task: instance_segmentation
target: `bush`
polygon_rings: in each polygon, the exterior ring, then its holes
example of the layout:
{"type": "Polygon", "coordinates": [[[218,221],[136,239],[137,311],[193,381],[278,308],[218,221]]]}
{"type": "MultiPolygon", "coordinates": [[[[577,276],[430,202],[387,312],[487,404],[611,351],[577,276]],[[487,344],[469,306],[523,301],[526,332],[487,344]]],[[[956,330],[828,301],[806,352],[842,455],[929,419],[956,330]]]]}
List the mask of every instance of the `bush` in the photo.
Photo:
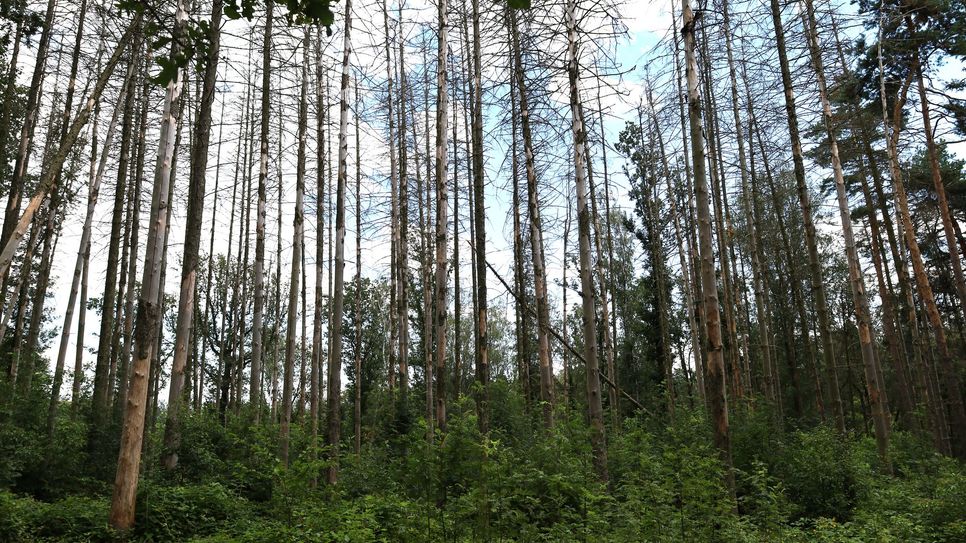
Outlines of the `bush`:
{"type": "Polygon", "coordinates": [[[825,425],[809,431],[797,431],[792,434],[777,463],[769,467],[782,482],[789,498],[796,507],[796,516],[813,518],[826,517],[842,521],[850,518],[856,503],[859,486],[858,478],[860,470],[852,443],[838,436],[834,430],[825,425]]]}
{"type": "Polygon", "coordinates": [[[182,540],[186,537],[212,534],[224,529],[226,525],[238,518],[244,518],[251,513],[252,509],[247,501],[231,492],[223,485],[216,483],[175,487],[163,487],[144,484],[137,500],[136,525],[137,535],[153,541],[171,541],[182,540]]]}

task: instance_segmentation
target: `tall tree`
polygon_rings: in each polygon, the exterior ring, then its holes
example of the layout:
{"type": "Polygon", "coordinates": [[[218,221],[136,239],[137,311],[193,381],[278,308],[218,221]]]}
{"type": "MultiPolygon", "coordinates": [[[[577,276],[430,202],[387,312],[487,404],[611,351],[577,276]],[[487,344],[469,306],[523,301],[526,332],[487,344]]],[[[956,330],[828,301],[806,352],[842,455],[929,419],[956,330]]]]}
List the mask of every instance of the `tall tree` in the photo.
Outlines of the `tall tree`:
{"type": "Polygon", "coordinates": [[[177,466],[181,438],[179,424],[180,411],[185,400],[182,396],[185,382],[185,369],[193,334],[193,322],[195,311],[201,231],[204,218],[204,203],[213,105],[215,94],[219,60],[221,23],[223,0],[213,0],[207,38],[209,43],[205,60],[200,105],[195,122],[191,152],[190,177],[180,292],[175,337],[174,354],[167,407],[167,417],[165,426],[163,462],[165,468],[171,470],[177,466]]]}
{"type": "Polygon", "coordinates": [[[331,346],[328,367],[328,423],[327,444],[331,447],[329,468],[327,474],[328,484],[336,484],[338,476],[338,460],[341,425],[340,406],[341,390],[342,348],[342,324],[344,312],[344,294],[345,206],[347,179],[349,74],[350,66],[349,61],[352,50],[350,38],[352,18],[352,0],[346,0],[340,88],[339,147],[336,202],[336,232],[333,280],[332,317],[330,324],[331,346]]]}
{"type": "MultiPolygon", "coordinates": [[[[141,455],[148,387],[148,374],[153,353],[156,348],[161,309],[159,303],[162,293],[161,281],[162,265],[166,251],[165,239],[167,230],[169,193],[178,121],[181,111],[180,100],[184,77],[175,77],[166,86],[157,160],[155,165],[154,182],[146,253],[137,310],[134,359],[125,409],[119,456],[111,504],[110,523],[116,530],[127,531],[133,526],[141,455]]],[[[176,58],[180,52],[180,37],[188,16],[183,0],[179,0],[176,10],[172,44],[171,58],[176,58]]]]}
{"type": "Polygon", "coordinates": [[[842,433],[845,429],[844,416],[838,381],[835,356],[831,335],[825,285],[823,279],[822,266],[819,258],[811,199],[806,182],[804,162],[792,79],[785,38],[780,6],[778,0],[770,0],[771,12],[780,67],[788,129],[790,137],[796,188],[802,213],[812,295],[818,318],[819,335],[822,343],[823,357],[828,382],[827,387],[837,429],[842,433]]]}
{"type": "MultiPolygon", "coordinates": [[[[448,308],[447,296],[448,270],[448,240],[449,236],[448,221],[448,114],[448,25],[447,0],[437,0],[437,67],[436,80],[437,88],[435,121],[436,135],[435,163],[436,201],[436,233],[435,310],[434,317],[435,333],[436,395],[435,393],[437,423],[441,431],[445,431],[446,421],[446,400],[445,389],[447,312],[448,308]]],[[[432,385],[427,381],[427,387],[432,385]]]]}
{"type": "Polygon", "coordinates": [[[698,83],[697,63],[695,52],[695,19],[689,0],[682,0],[682,23],[681,32],[684,42],[685,66],[687,86],[688,112],[693,174],[696,199],[699,243],[701,287],[707,357],[706,382],[708,405],[712,419],[714,441],[722,461],[726,468],[725,483],[734,495],[735,483],[732,465],[728,404],[726,393],[720,319],[712,242],[710,202],[709,188],[705,171],[705,154],[702,121],[702,105],[698,83]]]}
{"type": "Polygon", "coordinates": [[[525,163],[527,182],[527,208],[530,226],[530,239],[536,303],[538,342],[538,355],[540,375],[540,395],[545,426],[550,429],[553,425],[553,377],[550,356],[549,327],[549,306],[544,258],[543,230],[541,221],[534,148],[532,139],[527,84],[523,62],[516,10],[509,9],[509,22],[511,33],[511,49],[513,57],[513,71],[519,98],[520,122],[523,138],[525,163]]]}
{"type": "Polygon", "coordinates": [[[571,116],[574,150],[574,166],[577,201],[580,282],[581,286],[584,347],[583,355],[586,373],[586,390],[588,409],[591,425],[591,439],[595,472],[599,478],[606,481],[608,477],[606,441],[605,440],[598,357],[596,313],[594,287],[592,274],[591,235],[591,221],[586,174],[586,132],[582,121],[579,80],[577,36],[577,9],[576,0],[568,0],[566,7],[566,18],[568,41],[568,70],[571,116]]]}

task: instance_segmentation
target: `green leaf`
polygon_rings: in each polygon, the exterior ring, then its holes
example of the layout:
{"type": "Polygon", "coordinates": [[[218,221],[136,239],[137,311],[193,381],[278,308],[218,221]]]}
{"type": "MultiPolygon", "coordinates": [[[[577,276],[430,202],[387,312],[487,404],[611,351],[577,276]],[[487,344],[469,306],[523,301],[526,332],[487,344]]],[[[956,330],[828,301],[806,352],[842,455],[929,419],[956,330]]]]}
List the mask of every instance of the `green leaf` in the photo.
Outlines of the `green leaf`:
{"type": "Polygon", "coordinates": [[[531,0],[507,0],[510,7],[514,9],[531,9],[531,0]]]}

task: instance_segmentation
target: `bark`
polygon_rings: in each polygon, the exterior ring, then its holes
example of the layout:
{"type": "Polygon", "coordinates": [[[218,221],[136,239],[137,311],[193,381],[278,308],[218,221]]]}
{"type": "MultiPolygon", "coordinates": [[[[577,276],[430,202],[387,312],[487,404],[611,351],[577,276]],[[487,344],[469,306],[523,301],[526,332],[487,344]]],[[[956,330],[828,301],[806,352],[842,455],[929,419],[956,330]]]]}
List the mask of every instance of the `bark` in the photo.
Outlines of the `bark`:
{"type": "MultiPolygon", "coordinates": [[[[19,241],[16,235],[22,197],[26,179],[34,133],[40,111],[45,71],[51,37],[54,27],[53,23],[57,1],[48,0],[34,64],[34,68],[28,90],[24,116],[13,170],[9,186],[2,230],[0,230],[0,246],[7,248],[12,238],[19,241]]],[[[9,267],[3,264],[0,268],[0,283],[6,288],[9,267]]],[[[62,139],[61,145],[62,149],[65,143],[62,139]]]]}
{"type": "Polygon", "coordinates": [[[337,483],[341,420],[340,413],[342,350],[342,325],[344,310],[344,295],[345,205],[347,180],[349,73],[349,60],[352,48],[350,40],[352,0],[346,0],[340,96],[340,115],[338,171],[337,175],[335,260],[333,274],[332,319],[330,323],[331,346],[328,369],[328,426],[327,443],[330,447],[330,464],[327,476],[328,484],[337,483]]]}
{"type": "MultiPolygon", "coordinates": [[[[398,47],[398,60],[400,76],[399,91],[399,131],[397,136],[399,149],[399,243],[397,247],[397,270],[399,285],[397,301],[398,340],[399,344],[398,355],[399,371],[400,405],[407,409],[409,379],[409,304],[408,300],[410,277],[409,273],[408,236],[409,209],[408,202],[408,163],[406,139],[406,124],[408,112],[406,102],[408,92],[405,65],[404,42],[400,37],[398,47]]],[[[398,36],[402,36],[402,22],[401,7],[399,7],[398,28],[398,36]]]]}
{"type": "MultiPolygon", "coordinates": [[[[75,261],[67,307],[62,327],[57,359],[54,372],[47,418],[47,429],[48,443],[52,443],[54,432],[57,407],[60,402],[60,394],[74,311],[82,277],[86,269],[85,264],[88,259],[93,218],[102,179],[106,168],[108,154],[116,129],[120,112],[125,109],[126,95],[133,90],[133,74],[136,63],[132,62],[128,67],[120,97],[111,119],[105,140],[104,148],[96,172],[89,181],[88,202],[78,251],[75,261]]],[[[97,141],[96,121],[92,130],[92,140],[97,141]]],[[[82,343],[84,338],[78,334],[77,342],[82,343]]],[[[92,159],[95,153],[92,149],[92,159]]],[[[92,174],[94,164],[92,160],[92,174]]]]}
{"type": "Polygon", "coordinates": [[[437,72],[436,77],[437,88],[435,124],[436,132],[435,167],[436,199],[436,233],[435,310],[434,321],[436,345],[435,344],[436,386],[435,400],[437,425],[444,433],[446,428],[445,381],[446,366],[448,291],[448,241],[449,236],[448,223],[448,153],[448,25],[447,0],[438,0],[438,11],[437,72]]]}
{"type": "Polygon", "coordinates": [[[543,228],[541,221],[534,148],[531,131],[527,84],[523,64],[516,10],[508,9],[511,32],[514,73],[519,99],[520,123],[522,131],[527,182],[527,206],[529,219],[531,254],[534,278],[534,287],[537,319],[540,396],[545,428],[553,428],[553,375],[550,355],[549,332],[550,321],[546,274],[544,260],[543,228]]]}
{"type": "MultiPolygon", "coordinates": [[[[759,349],[763,367],[768,374],[772,365],[770,346],[770,329],[768,323],[767,301],[762,284],[762,260],[759,247],[760,243],[758,223],[754,220],[750,198],[755,197],[749,190],[744,133],[744,129],[741,120],[737,79],[732,46],[732,32],[730,26],[730,15],[727,0],[722,1],[722,31],[725,37],[733,115],[735,124],[735,133],[737,138],[739,169],[741,184],[741,191],[749,234],[752,269],[752,279],[759,337],[759,349]]],[[[768,392],[769,400],[774,401],[774,390],[768,392]]]]}
{"type": "Polygon", "coordinates": [[[252,329],[251,380],[250,389],[250,398],[257,423],[261,411],[263,395],[260,385],[261,366],[263,353],[263,327],[265,296],[264,262],[265,258],[266,198],[266,185],[268,174],[268,157],[270,112],[271,70],[271,50],[274,9],[274,0],[266,0],[265,30],[262,45],[262,73],[260,125],[260,150],[258,184],[258,203],[256,219],[256,241],[254,273],[255,279],[254,311],[252,329]]]}
{"type": "Polygon", "coordinates": [[[486,240],[484,190],[484,167],[482,95],[482,62],[479,0],[471,0],[471,11],[473,34],[472,56],[473,72],[471,91],[472,109],[472,156],[474,232],[474,245],[476,257],[475,271],[476,275],[476,335],[477,343],[475,351],[477,394],[476,398],[478,421],[482,433],[489,432],[489,372],[488,301],[485,258],[486,240]]]}
{"type": "Polygon", "coordinates": [[[324,284],[323,280],[324,256],[324,238],[322,234],[322,220],[325,191],[325,171],[324,167],[325,133],[324,128],[328,113],[323,100],[323,68],[321,50],[322,33],[318,32],[315,43],[316,85],[316,143],[317,147],[316,166],[317,177],[316,184],[316,235],[314,308],[313,323],[310,416],[310,430],[313,460],[316,456],[315,448],[318,444],[319,407],[321,391],[322,357],[323,300],[324,284]]]}
{"type": "Polygon", "coordinates": [[[735,482],[732,464],[727,399],[726,393],[720,321],[712,244],[711,219],[709,190],[705,170],[705,154],[702,130],[702,107],[698,84],[697,62],[695,56],[695,18],[688,0],[682,0],[683,15],[681,32],[684,40],[685,66],[687,80],[690,138],[697,208],[698,231],[701,262],[701,288],[704,297],[703,306],[706,333],[707,355],[706,382],[709,408],[712,420],[714,441],[722,461],[726,468],[725,482],[733,497],[735,490],[735,482]]]}
{"type": "Polygon", "coordinates": [[[855,310],[867,390],[874,427],[879,459],[883,471],[891,474],[892,470],[889,449],[890,419],[886,409],[887,399],[885,387],[879,378],[881,372],[873,343],[874,333],[864,277],[855,242],[849,205],[827,89],[812,0],[804,0],[807,16],[806,32],[823,111],[823,119],[828,140],[849,271],[849,279],[855,310]]]}
{"type": "Polygon", "coordinates": [[[355,299],[355,360],[354,365],[355,383],[354,406],[354,452],[358,458],[361,452],[362,384],[362,278],[361,274],[362,258],[361,241],[362,237],[361,200],[361,152],[359,118],[359,104],[358,81],[353,88],[356,102],[355,129],[355,150],[356,182],[355,186],[356,206],[355,211],[356,225],[356,253],[355,266],[356,270],[355,283],[356,288],[355,299]]]}
{"type": "MultiPolygon", "coordinates": [[[[148,98],[151,82],[142,75],[142,93],[138,124],[138,133],[135,160],[132,165],[133,183],[132,187],[130,239],[129,243],[132,248],[132,255],[129,259],[127,272],[128,284],[133,285],[136,277],[138,260],[136,256],[139,244],[141,192],[146,154],[145,132],[147,127],[148,98]]],[[[125,294],[125,319],[123,325],[123,334],[124,338],[118,371],[119,376],[113,412],[115,420],[120,420],[123,409],[127,401],[127,387],[130,377],[130,361],[134,341],[133,337],[136,295],[135,288],[128,288],[125,294]]],[[[143,75],[146,60],[140,66],[143,75]]]]}
{"type": "MultiPolygon", "coordinates": [[[[133,526],[144,426],[148,379],[152,352],[156,347],[158,323],[161,311],[158,302],[161,295],[161,265],[166,249],[164,242],[167,225],[167,208],[178,118],[180,111],[179,103],[183,77],[178,77],[168,83],[165,95],[158,155],[155,170],[150,223],[141,292],[138,303],[135,337],[135,356],[125,409],[119,456],[109,519],[112,527],[121,531],[127,531],[133,526]]],[[[187,13],[183,2],[179,0],[176,13],[172,57],[178,54],[178,39],[187,18],[187,13]]]]}
{"type": "Polygon", "coordinates": [[[894,188],[894,194],[905,240],[912,265],[917,289],[935,340],[943,384],[946,406],[949,412],[950,430],[953,454],[960,458],[966,458],[966,430],[966,411],[963,404],[961,383],[949,351],[945,332],[923,262],[922,256],[916,237],[900,168],[897,149],[900,127],[902,106],[905,102],[905,95],[912,78],[918,71],[918,67],[913,67],[903,85],[895,102],[893,115],[894,123],[890,123],[882,70],[881,49],[879,53],[880,85],[883,104],[883,123],[886,135],[887,149],[894,188]]]}
{"type": "Polygon", "coordinates": [[[581,113],[578,64],[576,0],[568,0],[566,9],[568,44],[568,71],[574,152],[575,181],[577,197],[579,253],[583,314],[584,360],[585,358],[587,403],[591,427],[591,441],[594,469],[599,479],[608,480],[607,453],[604,430],[598,359],[596,312],[592,271],[590,211],[588,205],[588,191],[586,175],[586,133],[582,122],[581,113]]]}
{"type": "Polygon", "coordinates": [[[927,154],[933,186],[936,196],[936,205],[939,210],[949,260],[953,273],[953,280],[959,300],[959,316],[966,316],[966,279],[964,275],[962,261],[959,251],[954,226],[954,220],[951,215],[945,187],[941,173],[937,146],[934,134],[935,128],[931,119],[930,107],[925,85],[921,62],[915,62],[915,69],[917,86],[926,142],[927,154]]]}
{"type": "Polygon", "coordinates": [[[812,294],[818,316],[819,335],[822,341],[823,357],[828,383],[829,396],[837,428],[841,434],[845,431],[844,418],[835,365],[835,358],[831,336],[826,295],[818,252],[812,207],[805,177],[805,171],[793,87],[781,17],[781,11],[778,0],[770,0],[772,16],[781,71],[787,120],[792,149],[794,171],[799,201],[802,212],[812,294]]]}
{"type": "Polygon", "coordinates": [[[298,139],[295,207],[293,223],[292,269],[290,274],[286,333],[281,421],[280,430],[280,457],[284,467],[288,467],[289,458],[290,425],[292,414],[293,377],[296,344],[298,306],[298,297],[302,274],[304,227],[303,198],[305,183],[308,112],[308,74],[310,33],[306,28],[303,41],[303,60],[298,118],[298,139]]]}
{"type": "Polygon", "coordinates": [[[223,5],[222,0],[214,0],[212,4],[210,25],[207,37],[209,41],[205,64],[200,106],[194,128],[191,157],[187,216],[186,220],[179,303],[176,327],[173,364],[171,371],[164,438],[162,463],[165,469],[172,470],[177,466],[181,439],[180,430],[180,413],[183,401],[182,392],[185,382],[185,368],[194,325],[196,285],[204,210],[205,192],[213,104],[215,96],[220,46],[220,30],[223,5]]]}

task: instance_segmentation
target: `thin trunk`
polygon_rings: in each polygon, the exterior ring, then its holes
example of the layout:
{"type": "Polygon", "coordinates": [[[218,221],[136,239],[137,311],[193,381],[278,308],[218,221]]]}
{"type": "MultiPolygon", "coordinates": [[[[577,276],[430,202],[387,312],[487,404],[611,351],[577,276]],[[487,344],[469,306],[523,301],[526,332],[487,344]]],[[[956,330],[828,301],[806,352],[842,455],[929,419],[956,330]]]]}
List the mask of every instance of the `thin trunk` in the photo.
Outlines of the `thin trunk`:
{"type": "MultiPolygon", "coordinates": [[[[252,342],[250,399],[257,423],[261,412],[263,396],[260,379],[263,350],[263,327],[265,296],[265,279],[264,275],[266,214],[267,197],[266,192],[266,185],[268,174],[268,155],[269,139],[271,75],[271,51],[274,9],[274,0],[266,0],[265,30],[262,45],[262,61],[260,145],[258,185],[258,200],[256,222],[256,242],[254,271],[255,277],[254,311],[252,329],[252,342]]],[[[276,282],[280,281],[280,277],[276,277],[276,282]]],[[[236,394],[241,396],[241,389],[236,394]]]]}
{"type": "Polygon", "coordinates": [[[437,82],[436,115],[435,119],[436,137],[435,163],[436,201],[436,228],[435,315],[434,319],[436,346],[435,358],[436,370],[436,391],[435,396],[437,425],[445,433],[446,425],[445,383],[446,361],[448,293],[447,287],[448,277],[448,199],[448,111],[448,25],[447,0],[438,0],[437,82]]]}
{"type": "MultiPolygon", "coordinates": [[[[298,298],[302,274],[304,227],[303,198],[305,183],[308,113],[308,75],[310,34],[307,27],[304,32],[303,45],[303,59],[298,119],[298,139],[295,206],[293,226],[292,268],[290,277],[286,331],[282,405],[280,432],[280,456],[283,466],[287,468],[289,461],[290,424],[292,414],[294,361],[296,346],[298,307],[298,298]]],[[[303,403],[304,394],[299,401],[303,403]]]]}
{"type": "MultiPolygon", "coordinates": [[[[540,214],[540,206],[534,150],[531,131],[527,84],[524,70],[516,10],[508,9],[511,31],[514,74],[519,98],[520,122],[522,131],[527,182],[527,206],[529,218],[531,255],[533,269],[537,319],[540,396],[545,428],[553,428],[553,376],[550,355],[549,332],[549,305],[544,257],[543,232],[540,214]]],[[[612,408],[616,408],[616,403],[612,403],[612,408]]]]}
{"type": "Polygon", "coordinates": [[[833,122],[831,107],[826,88],[825,76],[812,0],[804,0],[807,14],[806,32],[823,111],[823,118],[829,143],[832,166],[849,270],[849,278],[855,309],[862,359],[880,463],[884,472],[891,473],[892,468],[888,450],[889,446],[890,421],[886,406],[887,400],[884,384],[878,380],[881,372],[873,343],[874,333],[864,277],[855,242],[849,205],[833,122]]]}
{"type": "Polygon", "coordinates": [[[706,332],[707,354],[707,389],[709,409],[711,413],[715,445],[726,468],[725,482],[733,497],[735,490],[735,483],[732,463],[727,400],[725,389],[725,371],[722,349],[721,332],[712,243],[710,200],[705,165],[704,137],[702,133],[702,109],[698,83],[697,63],[695,56],[695,21],[689,0],[682,0],[683,19],[681,31],[684,41],[685,63],[688,93],[688,109],[690,124],[690,138],[697,206],[701,264],[701,288],[704,298],[703,307],[706,332]]]}
{"type": "Polygon", "coordinates": [[[473,73],[471,89],[472,110],[472,156],[474,232],[474,252],[476,256],[476,333],[477,343],[475,351],[477,394],[476,399],[478,420],[481,432],[485,433],[489,432],[489,372],[488,301],[486,271],[486,241],[484,187],[484,166],[482,92],[482,62],[479,0],[471,0],[471,11],[473,34],[472,56],[473,60],[473,73]]]}
{"type": "Polygon", "coordinates": [[[893,112],[894,124],[890,123],[882,71],[881,40],[880,36],[879,64],[884,126],[895,197],[904,237],[912,264],[917,288],[936,343],[936,348],[942,373],[946,404],[949,411],[952,448],[955,455],[960,458],[966,457],[966,409],[964,409],[961,384],[948,347],[946,336],[936,303],[933,291],[926,272],[911,216],[906,192],[903,185],[897,150],[902,108],[906,100],[906,93],[912,77],[918,72],[918,66],[911,70],[896,99],[893,112]]]}
{"type": "Polygon", "coordinates": [[[577,31],[576,0],[568,0],[566,9],[568,44],[568,69],[572,128],[574,143],[574,161],[577,196],[580,271],[583,306],[583,328],[587,402],[591,428],[591,442],[595,472],[600,480],[608,480],[607,451],[604,430],[598,359],[596,309],[592,272],[591,237],[591,219],[588,204],[588,191],[586,175],[586,134],[581,115],[577,43],[577,31]]]}
{"type": "Polygon", "coordinates": [[[355,298],[355,359],[354,368],[355,380],[354,415],[354,452],[358,458],[361,452],[362,384],[362,278],[361,274],[362,256],[361,181],[362,177],[361,168],[361,143],[360,124],[358,115],[360,102],[358,90],[358,81],[354,86],[354,93],[356,102],[355,129],[355,151],[356,181],[355,186],[356,206],[355,210],[356,220],[356,258],[355,266],[356,270],[355,285],[356,289],[355,298]]]}
{"type": "MultiPolygon", "coordinates": [[[[57,359],[54,372],[47,418],[47,429],[48,443],[52,443],[57,407],[60,401],[60,394],[74,311],[82,277],[86,270],[85,263],[88,259],[93,218],[102,179],[106,168],[108,155],[121,111],[125,109],[126,95],[133,90],[133,73],[137,63],[131,62],[128,67],[120,98],[111,119],[105,140],[104,148],[95,174],[90,178],[87,208],[78,251],[75,262],[67,308],[62,327],[57,359]]],[[[96,119],[92,129],[92,140],[96,142],[97,134],[96,119]]],[[[96,147],[92,142],[92,174],[96,147]]],[[[77,342],[82,344],[84,338],[78,335],[77,342]]],[[[105,306],[104,311],[109,311],[105,306]]]]}
{"type": "Polygon", "coordinates": [[[180,413],[183,401],[182,392],[185,382],[185,367],[194,326],[196,284],[204,209],[205,192],[212,114],[219,58],[222,0],[213,0],[209,30],[200,107],[195,123],[191,154],[190,175],[179,303],[177,318],[172,369],[170,378],[162,462],[165,469],[172,470],[177,466],[181,439],[180,428],[180,413]]]}
{"type": "Polygon", "coordinates": [[[842,434],[845,430],[844,418],[835,363],[835,356],[832,342],[825,288],[822,278],[822,265],[819,258],[812,207],[805,176],[804,162],[790,67],[786,47],[779,0],[770,0],[772,16],[781,71],[788,128],[791,142],[796,187],[802,213],[812,295],[818,318],[819,335],[822,341],[823,357],[828,382],[827,386],[837,429],[842,434]]]}
{"type": "Polygon", "coordinates": [[[344,310],[344,295],[345,205],[347,180],[349,73],[349,60],[352,49],[350,40],[352,0],[346,0],[340,97],[339,154],[336,202],[336,230],[332,309],[332,319],[330,323],[331,346],[328,369],[328,428],[327,443],[330,447],[330,463],[327,476],[328,484],[337,483],[341,422],[340,412],[342,345],[342,325],[344,310]]]}

